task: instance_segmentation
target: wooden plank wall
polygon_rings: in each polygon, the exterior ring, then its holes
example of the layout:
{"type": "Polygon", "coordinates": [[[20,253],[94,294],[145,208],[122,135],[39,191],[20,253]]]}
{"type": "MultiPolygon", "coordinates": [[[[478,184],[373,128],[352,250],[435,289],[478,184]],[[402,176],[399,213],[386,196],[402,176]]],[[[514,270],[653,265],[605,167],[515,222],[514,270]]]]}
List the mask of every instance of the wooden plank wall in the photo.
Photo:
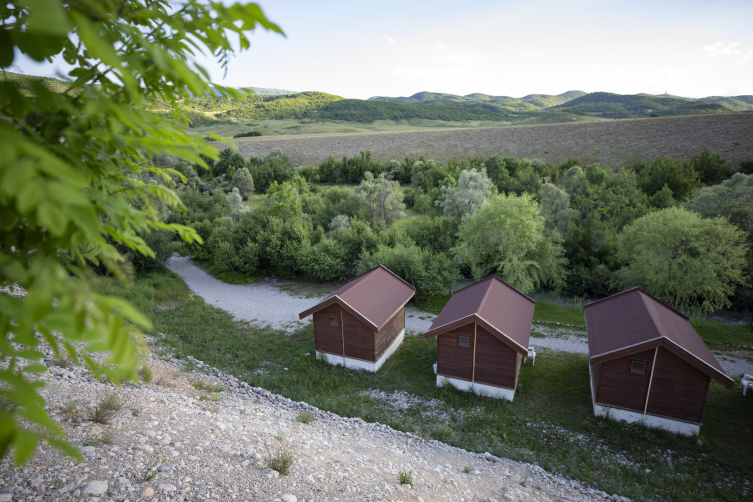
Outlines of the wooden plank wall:
{"type": "Polygon", "coordinates": [[[316,350],[338,355],[343,355],[341,307],[335,304],[327,307],[313,314],[313,318],[315,338],[315,346],[316,350]],[[338,326],[330,326],[329,321],[330,316],[338,316],[338,326]]]}
{"type": "Polygon", "coordinates": [[[710,380],[710,378],[665,348],[660,347],[657,354],[656,363],[648,403],[647,414],[675,418],[700,424],[710,380]]]}
{"type": "Polygon", "coordinates": [[[513,389],[516,385],[518,369],[518,361],[517,352],[496,337],[479,326],[476,335],[476,358],[475,381],[481,383],[513,389]]]}
{"type": "Polygon", "coordinates": [[[457,329],[453,332],[442,334],[437,337],[437,373],[441,375],[457,378],[470,381],[472,377],[472,373],[474,338],[474,322],[457,329]],[[458,347],[458,335],[469,336],[469,347],[458,347]]]}
{"type": "Polygon", "coordinates": [[[654,349],[647,350],[602,363],[601,370],[596,396],[596,403],[613,406],[643,413],[650,376],[652,362],[654,354],[654,349]],[[634,359],[647,362],[644,375],[629,374],[629,363],[634,359]]]}
{"type": "Polygon", "coordinates": [[[403,306],[379,331],[376,332],[376,339],[375,343],[376,349],[376,361],[385,352],[394,341],[398,335],[405,327],[405,310],[403,306]]]}
{"type": "Polygon", "coordinates": [[[371,328],[349,313],[343,310],[344,333],[345,341],[345,356],[368,361],[376,362],[375,355],[375,333],[371,328]]]}

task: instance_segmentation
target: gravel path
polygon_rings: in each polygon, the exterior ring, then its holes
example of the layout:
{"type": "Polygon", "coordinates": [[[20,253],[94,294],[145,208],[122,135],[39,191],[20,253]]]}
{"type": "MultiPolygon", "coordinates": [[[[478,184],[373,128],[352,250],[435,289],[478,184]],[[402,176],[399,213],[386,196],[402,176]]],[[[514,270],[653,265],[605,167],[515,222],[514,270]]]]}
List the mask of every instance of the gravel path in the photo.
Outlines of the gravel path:
{"type": "MultiPolygon", "coordinates": [[[[190,288],[207,302],[228,312],[238,319],[288,332],[292,332],[312,322],[310,318],[299,320],[298,314],[316,304],[318,298],[304,298],[280,290],[271,284],[259,281],[244,285],[231,285],[216,279],[190,261],[188,257],[173,256],[168,264],[168,268],[182,277],[190,288]]],[[[588,353],[588,345],[585,337],[573,335],[570,330],[535,324],[534,330],[548,336],[544,338],[532,337],[530,344],[534,346],[553,350],[574,353],[588,353]]],[[[429,329],[436,315],[408,306],[406,310],[406,333],[420,335],[429,329]]],[[[731,376],[753,373],[753,363],[731,355],[721,356],[717,354],[717,358],[724,369],[731,376]]]]}
{"type": "Polygon", "coordinates": [[[190,261],[188,257],[173,256],[170,260],[168,268],[182,277],[192,291],[200,296],[208,303],[224,310],[233,315],[236,319],[289,332],[299,329],[309,323],[310,319],[300,320],[297,315],[317,303],[317,298],[305,298],[297,297],[276,288],[271,284],[258,281],[252,284],[236,285],[227,284],[213,277],[190,261]]]}

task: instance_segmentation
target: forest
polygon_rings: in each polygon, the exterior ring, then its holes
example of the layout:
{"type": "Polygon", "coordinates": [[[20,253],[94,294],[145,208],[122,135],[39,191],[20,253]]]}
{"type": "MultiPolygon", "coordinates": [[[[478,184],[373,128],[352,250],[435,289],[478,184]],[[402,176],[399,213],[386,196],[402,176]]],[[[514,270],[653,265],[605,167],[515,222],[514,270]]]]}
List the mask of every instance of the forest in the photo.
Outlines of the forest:
{"type": "Polygon", "coordinates": [[[698,313],[730,308],[749,312],[753,306],[753,163],[744,161],[737,171],[722,157],[707,150],[686,161],[664,158],[621,166],[584,165],[575,158],[556,166],[536,159],[489,157],[440,163],[420,157],[376,163],[368,151],[351,158],[329,159],[317,166],[295,167],[280,151],[247,159],[228,147],[215,162],[207,158],[209,171],[168,157],[155,158],[156,164],[175,169],[174,179],[186,211],[165,211],[164,221],[194,227],[204,244],[171,243],[171,235],[157,231],[143,237],[157,253],[155,260],[132,254],[135,268],[147,268],[165,260],[176,250],[194,257],[214,275],[228,282],[247,282],[264,275],[315,281],[334,281],[352,276],[382,263],[416,287],[419,303],[449,293],[452,284],[463,278],[475,280],[494,274],[525,292],[542,289],[584,297],[599,297],[639,285],[668,303],[698,313]]]}

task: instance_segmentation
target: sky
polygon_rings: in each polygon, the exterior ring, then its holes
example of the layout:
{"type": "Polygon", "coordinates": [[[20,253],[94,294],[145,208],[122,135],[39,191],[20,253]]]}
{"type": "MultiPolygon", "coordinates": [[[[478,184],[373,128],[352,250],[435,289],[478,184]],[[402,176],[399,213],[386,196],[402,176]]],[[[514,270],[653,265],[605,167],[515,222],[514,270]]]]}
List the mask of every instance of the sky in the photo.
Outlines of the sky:
{"type": "MultiPolygon", "coordinates": [[[[258,2],[268,17],[283,29],[286,36],[260,31],[253,34],[251,50],[235,55],[226,74],[212,61],[202,60],[215,82],[234,87],[251,86],[300,91],[321,91],[349,98],[365,99],[374,96],[408,96],[423,90],[463,95],[474,93],[520,97],[531,93],[556,94],[568,91],[669,94],[690,97],[753,94],[753,0],[702,1],[698,0],[604,0],[444,1],[385,0],[381,2],[269,0],[258,2]]],[[[64,68],[60,63],[40,64],[22,60],[15,67],[30,75],[54,76],[64,68]]]]}

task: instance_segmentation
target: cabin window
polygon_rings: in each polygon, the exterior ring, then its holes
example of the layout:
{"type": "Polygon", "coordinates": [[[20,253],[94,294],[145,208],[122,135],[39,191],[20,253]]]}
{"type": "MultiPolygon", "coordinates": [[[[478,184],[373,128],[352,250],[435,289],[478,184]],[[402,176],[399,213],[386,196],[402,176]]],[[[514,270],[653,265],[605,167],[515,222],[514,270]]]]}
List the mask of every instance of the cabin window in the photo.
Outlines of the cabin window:
{"type": "Polygon", "coordinates": [[[642,361],[638,361],[632,360],[634,361],[630,361],[630,373],[634,374],[638,374],[642,375],[645,374],[647,363],[642,361]]]}
{"type": "Polygon", "coordinates": [[[469,337],[465,336],[459,336],[458,341],[458,345],[461,347],[469,347],[469,337]]]}
{"type": "Polygon", "coordinates": [[[338,326],[338,317],[336,316],[330,316],[329,318],[329,322],[330,326],[338,326]]]}

